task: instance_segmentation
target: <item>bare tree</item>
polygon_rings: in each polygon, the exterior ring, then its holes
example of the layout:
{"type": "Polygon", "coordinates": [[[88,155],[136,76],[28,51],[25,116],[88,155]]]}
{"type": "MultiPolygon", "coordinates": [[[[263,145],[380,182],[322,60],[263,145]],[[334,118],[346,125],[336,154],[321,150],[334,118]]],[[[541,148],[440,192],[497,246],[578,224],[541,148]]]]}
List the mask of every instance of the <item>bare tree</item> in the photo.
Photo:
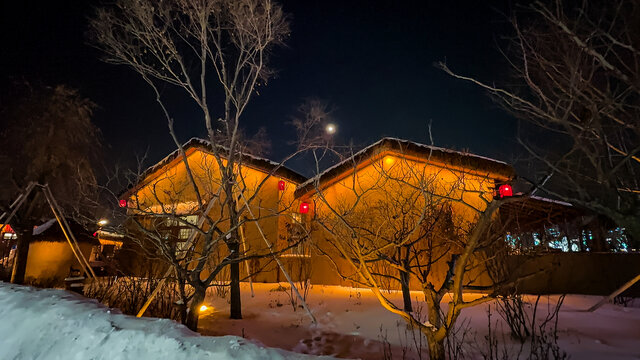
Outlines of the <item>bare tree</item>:
{"type": "Polygon", "coordinates": [[[352,167],[345,170],[347,175],[336,182],[324,183],[319,176],[313,180],[314,221],[323,231],[312,235],[317,249],[328,257],[342,278],[371,289],[383,307],[406,321],[413,328],[418,329],[427,337],[431,359],[443,359],[445,355],[445,341],[463,309],[493,299],[498,287],[482,289],[491,291],[471,301],[463,296],[482,272],[483,265],[494,253],[488,250],[501,244],[502,228],[495,228],[498,222],[497,211],[502,202],[514,200],[494,200],[495,179],[486,172],[476,171],[459,163],[443,164],[441,160],[431,163],[429,154],[420,160],[413,154],[403,152],[404,143],[396,140],[400,145],[400,150],[387,155],[384,148],[371,155],[371,163],[357,154],[352,157],[352,167]],[[411,282],[421,290],[428,308],[427,322],[412,310],[410,291],[411,282]],[[398,306],[386,295],[385,290],[401,288],[403,295],[403,307],[398,306]],[[447,293],[452,293],[446,312],[441,306],[441,302],[447,293]]]}
{"type": "MultiPolygon", "coordinates": [[[[94,169],[97,151],[100,147],[99,131],[90,120],[96,104],[82,96],[75,90],[63,85],[51,87],[23,83],[14,85],[12,94],[8,96],[8,101],[2,106],[1,127],[2,148],[6,155],[6,168],[8,172],[0,180],[0,210],[10,212],[9,207],[20,193],[25,192],[30,182],[48,184],[52,192],[69,216],[88,205],[81,194],[85,194],[95,188],[96,180],[94,169]]],[[[14,228],[18,236],[16,253],[12,275],[12,283],[23,283],[27,262],[28,251],[34,226],[38,225],[53,215],[41,191],[33,191],[13,218],[10,225],[14,228]]]]}
{"type": "MultiPolygon", "coordinates": [[[[184,170],[184,166],[180,161],[175,169],[169,170],[128,194],[127,212],[123,222],[125,226],[117,230],[137,245],[134,252],[141,253],[144,258],[161,262],[174,269],[171,276],[178,288],[181,298],[181,320],[192,329],[197,329],[198,308],[202,304],[207,288],[221,285],[228,286],[231,265],[246,265],[246,270],[242,276],[238,268],[238,281],[245,281],[268,266],[269,262],[253,267],[254,259],[266,259],[272,260],[296,246],[305,239],[299,238],[291,242],[278,242],[274,232],[265,229],[275,229],[283,218],[291,216],[294,200],[291,192],[279,192],[276,185],[281,180],[275,174],[256,171],[243,161],[238,163],[239,169],[234,197],[241,206],[241,217],[236,228],[230,228],[230,216],[225,204],[229,200],[222,192],[221,178],[212,153],[193,154],[188,150],[189,164],[196,183],[204,199],[207,199],[205,210],[200,213],[194,192],[184,170]],[[239,241],[238,249],[233,254],[226,244],[233,230],[238,231],[239,241]]],[[[166,268],[154,275],[163,277],[166,268]]],[[[136,176],[138,182],[147,176],[136,176]]],[[[243,159],[250,156],[245,154],[243,159]]]]}
{"type": "Polygon", "coordinates": [[[640,2],[633,0],[576,3],[560,0],[534,2],[513,15],[512,20],[514,35],[509,41],[509,48],[504,53],[510,66],[511,78],[500,86],[456,73],[443,62],[436,65],[453,77],[473,83],[488,91],[491,96],[509,112],[533,127],[528,127],[519,140],[524,147],[541,166],[538,176],[532,180],[539,188],[558,198],[608,217],[624,228],[637,244],[640,239],[640,98],[640,2]]]}
{"type": "MultiPolygon", "coordinates": [[[[159,2],[148,0],[120,0],[112,7],[98,9],[90,23],[92,42],[105,53],[105,62],[130,66],[149,84],[155,93],[157,102],[164,112],[170,133],[182,158],[195,204],[190,213],[206,217],[206,230],[199,229],[205,238],[203,248],[211,251],[218,240],[227,246],[231,278],[231,318],[241,318],[239,257],[241,244],[239,229],[248,206],[238,197],[243,191],[239,168],[246,144],[242,139],[241,118],[258,86],[265,85],[273,72],[268,65],[270,51],[288,36],[289,30],[287,19],[280,6],[269,0],[184,0],[159,2]],[[214,191],[223,210],[220,218],[224,218],[227,224],[226,230],[218,230],[219,219],[211,218],[206,212],[207,205],[212,199],[207,197],[194,175],[181,143],[174,130],[174,118],[170,113],[167,99],[162,96],[161,85],[175,86],[194,103],[201,112],[202,120],[207,136],[220,187],[214,191]],[[220,102],[214,102],[216,92],[222,94],[220,102]]],[[[203,298],[207,285],[198,277],[207,260],[204,256],[184,280],[195,289],[188,325],[192,328],[197,327],[197,315],[194,311],[203,298]]]]}

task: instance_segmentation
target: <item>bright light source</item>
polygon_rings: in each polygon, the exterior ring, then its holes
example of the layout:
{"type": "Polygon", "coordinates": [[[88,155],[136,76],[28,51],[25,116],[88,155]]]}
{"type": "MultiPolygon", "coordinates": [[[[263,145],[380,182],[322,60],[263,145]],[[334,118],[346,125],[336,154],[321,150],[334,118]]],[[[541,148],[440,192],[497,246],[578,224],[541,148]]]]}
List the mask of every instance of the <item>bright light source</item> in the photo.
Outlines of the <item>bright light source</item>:
{"type": "Polygon", "coordinates": [[[200,311],[203,312],[207,310],[209,308],[205,305],[203,305],[200,307],[200,311]]]}
{"type": "Polygon", "coordinates": [[[325,130],[327,134],[334,134],[337,130],[336,124],[330,123],[326,125],[325,130]]]}
{"type": "Polygon", "coordinates": [[[98,221],[98,225],[103,226],[107,225],[110,222],[106,219],[102,219],[98,221]]]}
{"type": "Polygon", "coordinates": [[[513,196],[513,190],[511,186],[506,184],[499,186],[498,193],[500,198],[513,196]]]}
{"type": "Polygon", "coordinates": [[[301,214],[307,214],[309,211],[309,204],[305,202],[301,202],[299,211],[301,214]]]}
{"type": "Polygon", "coordinates": [[[388,166],[390,166],[394,164],[395,160],[393,157],[389,156],[385,156],[384,159],[384,164],[388,166]]]}

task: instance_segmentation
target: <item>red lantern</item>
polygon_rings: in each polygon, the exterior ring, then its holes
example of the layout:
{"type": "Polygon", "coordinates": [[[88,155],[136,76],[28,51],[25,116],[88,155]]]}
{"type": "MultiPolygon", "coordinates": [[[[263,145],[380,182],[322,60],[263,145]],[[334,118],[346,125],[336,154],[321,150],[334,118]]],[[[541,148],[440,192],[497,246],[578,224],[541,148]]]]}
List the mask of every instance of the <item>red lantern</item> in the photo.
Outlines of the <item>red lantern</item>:
{"type": "Polygon", "coordinates": [[[278,183],[278,187],[279,191],[284,191],[285,189],[285,181],[281,180],[279,180],[278,183]]]}
{"type": "Polygon", "coordinates": [[[309,204],[305,202],[301,202],[299,211],[301,214],[307,214],[309,210],[309,204]]]}
{"type": "Polygon", "coordinates": [[[504,185],[500,185],[498,191],[499,197],[501,198],[508,197],[512,197],[513,195],[513,190],[511,186],[506,184],[504,185]]]}
{"type": "Polygon", "coordinates": [[[127,201],[128,200],[123,199],[119,200],[119,207],[123,208],[126,207],[127,207],[127,201]]]}

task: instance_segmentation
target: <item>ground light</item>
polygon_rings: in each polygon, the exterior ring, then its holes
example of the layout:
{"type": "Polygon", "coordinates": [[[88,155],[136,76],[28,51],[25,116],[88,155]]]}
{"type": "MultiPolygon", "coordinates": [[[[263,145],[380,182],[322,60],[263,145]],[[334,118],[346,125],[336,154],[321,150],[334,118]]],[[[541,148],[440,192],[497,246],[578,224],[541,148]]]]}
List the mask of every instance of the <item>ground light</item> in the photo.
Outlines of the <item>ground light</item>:
{"type": "Polygon", "coordinates": [[[202,306],[201,304],[200,311],[201,312],[203,312],[207,310],[208,308],[207,306],[203,304],[202,306]]]}
{"type": "Polygon", "coordinates": [[[109,221],[106,219],[101,219],[98,221],[98,225],[100,226],[104,226],[107,225],[109,221]]]}

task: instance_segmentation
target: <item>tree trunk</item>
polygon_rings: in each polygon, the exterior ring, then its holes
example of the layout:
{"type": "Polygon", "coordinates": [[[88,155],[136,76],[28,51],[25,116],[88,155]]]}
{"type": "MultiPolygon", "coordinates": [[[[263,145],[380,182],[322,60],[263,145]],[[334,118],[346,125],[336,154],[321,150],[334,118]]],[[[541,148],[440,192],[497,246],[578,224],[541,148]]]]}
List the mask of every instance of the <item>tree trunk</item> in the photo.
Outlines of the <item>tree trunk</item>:
{"type": "Polygon", "coordinates": [[[631,238],[630,239],[629,243],[635,248],[640,248],[640,223],[637,219],[633,219],[624,224],[627,236],[631,238]]]}
{"type": "Polygon", "coordinates": [[[410,290],[409,283],[410,277],[408,273],[403,271],[400,271],[400,279],[403,298],[404,304],[404,310],[407,312],[412,312],[412,306],[410,290]]]}
{"type": "MultiPolygon", "coordinates": [[[[240,266],[239,262],[234,262],[230,264],[230,319],[242,319],[241,303],[240,280],[240,266]]],[[[234,259],[238,258],[239,254],[239,242],[235,242],[228,245],[231,252],[230,258],[234,259]]]]}
{"type": "Polygon", "coordinates": [[[425,301],[428,307],[427,312],[429,322],[436,328],[434,329],[425,329],[423,332],[427,339],[429,350],[429,356],[430,360],[444,360],[445,358],[444,337],[439,340],[436,336],[436,331],[439,332],[442,330],[442,318],[440,305],[443,295],[432,289],[425,289],[424,293],[425,295],[425,301]]]}
{"type": "Polygon", "coordinates": [[[182,302],[179,306],[179,312],[180,320],[182,324],[186,325],[188,321],[188,302],[186,294],[186,281],[179,274],[177,271],[177,281],[179,289],[180,294],[180,298],[182,302]]]}
{"type": "Polygon", "coordinates": [[[441,341],[436,340],[434,336],[428,334],[427,339],[429,351],[429,360],[445,360],[445,352],[444,339],[440,340],[441,341]]]}
{"type": "Polygon", "coordinates": [[[12,273],[11,282],[15,284],[24,284],[28,256],[29,246],[32,236],[33,226],[25,226],[25,227],[18,229],[18,235],[16,247],[16,252],[14,257],[14,261],[12,273]]]}
{"type": "Polygon", "coordinates": [[[195,291],[193,297],[189,306],[189,310],[187,315],[186,326],[190,329],[197,332],[199,316],[200,312],[200,308],[204,300],[206,293],[206,288],[198,286],[199,287],[194,287],[195,291]]]}
{"type": "Polygon", "coordinates": [[[604,227],[603,220],[602,222],[599,217],[593,222],[591,229],[593,238],[591,246],[591,251],[596,252],[604,252],[609,250],[607,245],[606,240],[607,235],[604,227]]]}

